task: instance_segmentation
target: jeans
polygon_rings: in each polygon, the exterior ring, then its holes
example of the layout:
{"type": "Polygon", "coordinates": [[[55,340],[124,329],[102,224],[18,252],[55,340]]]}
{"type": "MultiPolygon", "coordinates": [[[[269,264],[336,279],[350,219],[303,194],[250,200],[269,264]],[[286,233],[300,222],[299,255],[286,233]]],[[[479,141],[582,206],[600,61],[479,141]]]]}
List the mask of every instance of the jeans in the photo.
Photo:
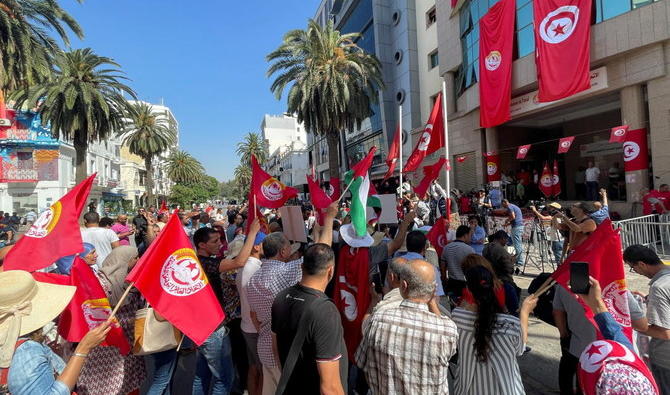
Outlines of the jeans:
{"type": "Polygon", "coordinates": [[[600,183],[591,181],[591,182],[587,181],[586,184],[586,200],[590,201],[594,201],[598,200],[598,196],[599,184],[600,183]]]}
{"type": "Polygon", "coordinates": [[[557,266],[561,264],[561,260],[563,248],[563,242],[561,241],[552,241],[551,244],[551,249],[554,255],[555,261],[557,266]]]}
{"type": "Polygon", "coordinates": [[[175,365],[177,357],[176,349],[172,349],[148,355],[148,358],[153,360],[154,371],[150,388],[147,391],[147,395],[161,395],[170,393],[169,386],[172,374],[176,367],[175,365]]]}
{"type": "Polygon", "coordinates": [[[211,381],[211,395],[229,394],[232,388],[235,373],[232,358],[232,350],[227,326],[222,326],[211,334],[198,349],[196,367],[196,371],[193,384],[193,395],[202,395],[210,393],[209,389],[211,381]]]}
{"type": "Polygon", "coordinates": [[[512,241],[516,254],[516,259],[515,266],[523,266],[523,255],[524,249],[523,251],[522,237],[524,230],[524,226],[522,225],[512,227],[512,241]]]}

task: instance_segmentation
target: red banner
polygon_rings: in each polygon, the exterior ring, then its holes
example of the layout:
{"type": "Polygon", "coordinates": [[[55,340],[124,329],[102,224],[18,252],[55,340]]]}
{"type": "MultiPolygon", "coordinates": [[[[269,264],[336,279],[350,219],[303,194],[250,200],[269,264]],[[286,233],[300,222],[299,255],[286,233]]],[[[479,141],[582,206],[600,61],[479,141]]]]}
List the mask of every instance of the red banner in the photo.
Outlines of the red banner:
{"type": "Polygon", "coordinates": [[[501,179],[501,175],[499,163],[499,155],[496,153],[487,152],[484,156],[485,156],[486,160],[487,182],[500,181],[501,179]]]}
{"type": "Polygon", "coordinates": [[[512,76],[512,60],[515,24],[515,0],[502,0],[495,4],[480,20],[479,65],[480,79],[479,83],[480,103],[480,127],[492,127],[503,123],[510,119],[510,111],[512,76]]]}
{"type": "Polygon", "coordinates": [[[161,315],[190,338],[198,345],[202,344],[224,319],[225,315],[193,248],[190,240],[184,231],[177,215],[172,215],[167,224],[127,276],[126,280],[133,283],[153,308],[161,315]]]}
{"type": "Polygon", "coordinates": [[[561,138],[559,141],[557,153],[559,154],[566,153],[570,150],[572,144],[575,138],[576,137],[573,136],[569,137],[561,138]]]}
{"type": "Polygon", "coordinates": [[[444,146],[444,120],[442,112],[442,96],[440,92],[436,99],[428,121],[420,138],[414,150],[411,154],[403,170],[405,173],[417,170],[426,156],[431,154],[444,146]]]}
{"type": "Polygon", "coordinates": [[[590,33],[592,0],[543,0],[533,2],[534,25],[536,50],[536,63],[539,87],[538,100],[542,102],[552,102],[572,95],[590,88],[590,33]]]}
{"type": "Polygon", "coordinates": [[[626,134],[630,126],[626,125],[623,125],[612,128],[611,131],[609,142],[624,142],[625,140],[626,134]]]}
{"type": "Polygon", "coordinates": [[[553,178],[548,165],[545,161],[543,169],[542,174],[539,181],[539,188],[542,193],[547,197],[552,196],[553,192],[553,178]]]}
{"type": "Polygon", "coordinates": [[[442,252],[447,243],[448,243],[447,234],[449,223],[446,218],[441,216],[430,229],[426,236],[427,238],[435,249],[439,258],[442,256],[442,252]]]}
{"type": "Polygon", "coordinates": [[[433,180],[437,179],[441,171],[444,167],[446,163],[446,159],[442,156],[435,164],[429,166],[425,166],[423,170],[424,174],[423,178],[420,182],[414,189],[415,192],[421,200],[423,198],[431,184],[433,180]]]}
{"type": "Polygon", "coordinates": [[[261,207],[272,208],[278,208],[283,206],[288,199],[297,196],[298,191],[294,188],[285,185],[275,178],[271,176],[260,167],[256,158],[252,154],[252,177],[251,190],[256,198],[256,204],[261,207]]]}
{"type": "Polygon", "coordinates": [[[8,253],[4,260],[4,270],[22,270],[32,272],[49,266],[61,257],[75,254],[81,252],[82,246],[82,241],[79,223],[79,217],[87,201],[91,187],[97,174],[93,174],[73,188],[60,199],[54,203],[41,214],[24,235],[8,253]]]}
{"type": "Polygon", "coordinates": [[[306,177],[310,196],[310,200],[315,209],[316,217],[320,225],[323,225],[323,220],[326,209],[332,202],[331,198],[327,194],[324,190],[320,188],[318,183],[311,177],[308,174],[306,177]]]}
{"type": "Polygon", "coordinates": [[[372,146],[367,155],[361,160],[350,168],[353,173],[352,180],[358,177],[365,177],[368,173],[370,167],[371,167],[376,151],[376,146],[372,146]]]}
{"type": "Polygon", "coordinates": [[[517,159],[525,159],[525,158],[531,147],[531,144],[527,144],[529,145],[523,145],[518,147],[516,158],[517,159]]]}
{"type": "Polygon", "coordinates": [[[638,129],[636,130],[629,130],[625,136],[625,141],[623,144],[624,166],[626,172],[641,170],[649,168],[649,162],[647,140],[647,133],[646,129],[638,129]]]}
{"type": "Polygon", "coordinates": [[[394,172],[397,162],[399,158],[400,145],[402,136],[400,125],[398,125],[393,139],[389,149],[388,155],[386,161],[388,169],[382,180],[385,180],[392,176],[394,172]]]}
{"type": "Polygon", "coordinates": [[[553,172],[552,176],[553,182],[553,189],[552,196],[553,194],[557,199],[561,192],[560,178],[559,174],[558,163],[556,159],[554,161],[553,168],[553,172]]]}

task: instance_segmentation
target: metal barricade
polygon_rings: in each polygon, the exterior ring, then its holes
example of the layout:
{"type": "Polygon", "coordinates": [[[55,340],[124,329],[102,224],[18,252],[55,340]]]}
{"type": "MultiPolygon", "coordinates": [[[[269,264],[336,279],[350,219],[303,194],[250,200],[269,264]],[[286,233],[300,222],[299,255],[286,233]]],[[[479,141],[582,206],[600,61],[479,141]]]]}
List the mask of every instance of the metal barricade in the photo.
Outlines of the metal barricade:
{"type": "Polygon", "coordinates": [[[620,221],[613,222],[614,229],[620,229],[622,249],[626,249],[628,246],[639,244],[652,249],[662,258],[670,258],[670,215],[663,215],[653,214],[620,221]]]}

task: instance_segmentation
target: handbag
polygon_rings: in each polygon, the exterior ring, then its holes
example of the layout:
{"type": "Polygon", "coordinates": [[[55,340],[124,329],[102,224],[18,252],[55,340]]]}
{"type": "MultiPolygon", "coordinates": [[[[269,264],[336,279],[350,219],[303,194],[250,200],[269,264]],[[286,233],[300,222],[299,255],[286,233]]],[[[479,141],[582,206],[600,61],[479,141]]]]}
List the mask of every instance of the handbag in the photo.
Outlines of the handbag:
{"type": "Polygon", "coordinates": [[[149,307],[137,310],[135,318],[134,337],[134,342],[132,352],[135,355],[145,355],[177,348],[184,335],[166,320],[161,321],[156,316],[153,308],[149,307]]]}

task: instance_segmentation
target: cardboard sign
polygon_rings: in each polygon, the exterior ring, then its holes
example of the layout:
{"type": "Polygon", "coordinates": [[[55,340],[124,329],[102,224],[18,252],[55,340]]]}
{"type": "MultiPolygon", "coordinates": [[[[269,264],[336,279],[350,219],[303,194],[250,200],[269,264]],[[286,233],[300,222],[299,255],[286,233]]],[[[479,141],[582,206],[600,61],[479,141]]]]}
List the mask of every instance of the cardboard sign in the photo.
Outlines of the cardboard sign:
{"type": "Polygon", "coordinates": [[[302,214],[301,206],[283,206],[278,209],[282,220],[282,226],[283,232],[287,238],[291,241],[306,243],[307,241],[307,235],[305,225],[302,214]]]}
{"type": "MultiPolygon", "coordinates": [[[[398,222],[396,202],[397,194],[383,194],[378,196],[380,200],[382,208],[381,216],[378,222],[380,224],[397,224],[398,222]]],[[[370,207],[366,207],[366,215],[368,220],[376,216],[374,210],[370,207]]]]}

